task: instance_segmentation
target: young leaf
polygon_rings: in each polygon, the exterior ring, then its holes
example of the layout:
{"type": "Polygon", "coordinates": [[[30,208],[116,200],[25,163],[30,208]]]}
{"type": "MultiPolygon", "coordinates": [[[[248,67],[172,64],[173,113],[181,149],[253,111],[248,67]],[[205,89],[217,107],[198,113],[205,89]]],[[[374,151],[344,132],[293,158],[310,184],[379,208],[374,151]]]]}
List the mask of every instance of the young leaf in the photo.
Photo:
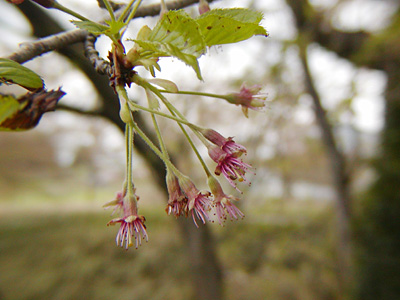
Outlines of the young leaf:
{"type": "Polygon", "coordinates": [[[12,83],[17,84],[27,89],[32,90],[38,89],[43,87],[43,82],[39,75],[27,68],[14,61],[8,59],[0,58],[0,83],[3,81],[12,83]]]}
{"type": "Polygon", "coordinates": [[[186,13],[182,10],[170,11],[164,14],[162,18],[157,23],[153,30],[149,31],[146,27],[145,33],[141,31],[141,33],[137,40],[133,40],[142,48],[142,53],[146,53],[147,57],[167,57],[171,56],[179,59],[194,69],[199,79],[202,79],[197,59],[200,56],[205,53],[206,50],[204,40],[199,31],[197,23],[186,13]],[[146,39],[140,40],[140,36],[146,39]]]}
{"type": "Polygon", "coordinates": [[[182,10],[176,11],[169,11],[161,18],[152,31],[148,38],[149,41],[171,44],[179,49],[182,53],[190,54],[198,57],[205,53],[205,45],[204,40],[199,30],[197,23],[187,13],[182,10]]]}
{"type": "Polygon", "coordinates": [[[89,32],[95,35],[105,34],[110,28],[109,27],[95,22],[89,21],[78,21],[72,20],[74,21],[71,21],[74,25],[81,29],[87,30],[89,32]]]}
{"type": "Polygon", "coordinates": [[[167,43],[154,42],[144,41],[134,40],[142,49],[152,53],[151,55],[154,57],[167,57],[172,56],[177,58],[184,62],[195,70],[197,77],[202,81],[200,70],[196,56],[186,53],[177,47],[171,44],[167,43]]]}
{"type": "Polygon", "coordinates": [[[4,95],[0,94],[0,124],[5,120],[8,118],[12,116],[20,109],[21,105],[12,95],[4,95]]]}
{"type": "Polygon", "coordinates": [[[210,46],[223,44],[234,43],[245,40],[255,35],[262,35],[267,36],[268,34],[266,30],[261,26],[259,24],[263,17],[262,13],[240,8],[236,8],[234,9],[217,9],[211,10],[198,17],[196,20],[199,26],[199,29],[204,38],[206,45],[210,46]]]}
{"type": "Polygon", "coordinates": [[[121,21],[109,20],[111,21],[105,21],[110,27],[108,29],[106,33],[106,34],[110,34],[113,35],[118,33],[125,25],[125,23],[121,21]]]}

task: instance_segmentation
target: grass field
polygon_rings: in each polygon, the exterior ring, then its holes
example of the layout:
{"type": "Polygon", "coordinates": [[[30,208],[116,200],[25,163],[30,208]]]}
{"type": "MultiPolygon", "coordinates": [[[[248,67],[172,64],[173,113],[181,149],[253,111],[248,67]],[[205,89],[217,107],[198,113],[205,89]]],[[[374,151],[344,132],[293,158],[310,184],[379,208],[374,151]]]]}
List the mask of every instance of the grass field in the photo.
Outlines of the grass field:
{"type": "MultiPolygon", "coordinates": [[[[162,213],[162,207],[156,210],[147,207],[144,212],[147,218],[150,241],[137,250],[133,249],[125,250],[115,246],[114,238],[118,228],[104,226],[110,218],[108,212],[96,212],[74,211],[33,213],[29,210],[6,213],[2,212],[0,220],[0,300],[36,299],[134,299],[195,300],[188,274],[190,261],[184,247],[174,220],[162,213]]],[[[218,255],[224,269],[224,292],[227,299],[316,300],[337,299],[337,285],[334,240],[329,206],[316,211],[312,204],[302,203],[296,210],[293,205],[285,207],[271,202],[268,206],[253,212],[246,211],[246,219],[236,223],[229,223],[223,229],[214,223],[211,227],[216,239],[218,255]]]]}

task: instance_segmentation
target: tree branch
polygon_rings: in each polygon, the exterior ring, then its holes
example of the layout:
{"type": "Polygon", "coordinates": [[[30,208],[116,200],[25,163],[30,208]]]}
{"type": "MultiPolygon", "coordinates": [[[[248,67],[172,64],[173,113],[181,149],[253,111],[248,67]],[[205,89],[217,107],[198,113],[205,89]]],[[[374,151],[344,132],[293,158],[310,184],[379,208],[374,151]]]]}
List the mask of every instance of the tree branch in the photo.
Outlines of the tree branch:
{"type": "Polygon", "coordinates": [[[309,1],[303,0],[285,0],[291,8],[294,15],[296,24],[300,33],[305,31],[313,35],[312,36],[313,42],[317,42],[322,46],[336,53],[342,57],[353,61],[353,57],[363,46],[370,36],[367,32],[362,31],[354,32],[344,32],[325,25],[324,23],[329,21],[324,19],[324,15],[320,12],[315,11],[309,1]]]}
{"type": "MultiPolygon", "coordinates": [[[[88,34],[86,30],[77,29],[70,31],[56,34],[31,43],[24,43],[21,48],[6,58],[13,60],[19,63],[23,63],[43,54],[52,51],[61,49],[69,45],[77,43],[84,42],[88,34]]],[[[153,4],[146,6],[140,7],[135,15],[135,18],[158,15],[160,11],[160,4],[153,4]]],[[[198,2],[198,0],[175,0],[167,3],[167,7],[172,10],[179,9],[189,6],[198,2]]],[[[19,7],[24,13],[24,8],[31,3],[26,2],[19,5],[19,7]]],[[[63,31],[58,25],[57,32],[63,31]]],[[[217,0],[209,0],[210,3],[217,0]]]]}

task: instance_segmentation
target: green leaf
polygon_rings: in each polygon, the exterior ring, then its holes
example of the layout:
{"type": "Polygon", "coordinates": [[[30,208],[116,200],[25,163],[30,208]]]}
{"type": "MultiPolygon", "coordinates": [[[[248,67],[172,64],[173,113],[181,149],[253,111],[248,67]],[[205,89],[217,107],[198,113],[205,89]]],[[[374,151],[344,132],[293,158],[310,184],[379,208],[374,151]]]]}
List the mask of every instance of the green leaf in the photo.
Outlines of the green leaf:
{"type": "Polygon", "coordinates": [[[197,77],[202,80],[200,69],[198,64],[197,57],[193,55],[185,53],[180,49],[172,44],[166,43],[154,42],[142,41],[134,40],[144,50],[152,52],[152,56],[163,57],[168,57],[172,56],[177,58],[184,62],[195,70],[197,77]]]}
{"type": "Polygon", "coordinates": [[[90,21],[71,21],[74,25],[81,29],[87,30],[89,32],[95,35],[105,34],[110,28],[110,27],[94,22],[90,21]]]}
{"type": "Polygon", "coordinates": [[[107,35],[112,34],[110,35],[114,35],[120,32],[120,31],[125,25],[125,23],[121,21],[109,20],[111,21],[105,21],[110,27],[108,29],[106,33],[107,35]]]}
{"type": "Polygon", "coordinates": [[[5,120],[10,117],[14,115],[21,107],[21,105],[17,100],[17,99],[10,95],[1,95],[0,93],[0,124],[5,120]]]}
{"type": "Polygon", "coordinates": [[[202,79],[197,59],[200,56],[205,53],[206,49],[203,37],[202,36],[199,31],[197,23],[187,13],[182,10],[170,11],[163,15],[151,32],[146,28],[146,32],[141,34],[140,37],[145,37],[145,40],[134,40],[142,49],[142,53],[146,53],[147,57],[167,57],[171,56],[179,59],[194,69],[199,79],[202,79]]]}
{"type": "Polygon", "coordinates": [[[199,25],[199,29],[204,38],[206,45],[210,46],[223,44],[234,43],[245,40],[255,35],[261,35],[268,36],[267,32],[263,27],[259,25],[263,17],[262,13],[240,8],[233,9],[217,9],[211,10],[195,19],[199,25]]]}
{"type": "Polygon", "coordinates": [[[182,10],[170,11],[163,16],[156,25],[149,36],[148,40],[151,41],[169,44],[177,48],[184,53],[193,55],[198,57],[205,53],[206,50],[204,40],[199,30],[198,25],[195,20],[182,10]]]}
{"type": "Polygon", "coordinates": [[[0,84],[2,80],[3,81],[12,83],[17,84],[27,89],[33,90],[38,89],[43,87],[43,82],[39,75],[27,68],[14,61],[8,59],[0,58],[0,84]]]}

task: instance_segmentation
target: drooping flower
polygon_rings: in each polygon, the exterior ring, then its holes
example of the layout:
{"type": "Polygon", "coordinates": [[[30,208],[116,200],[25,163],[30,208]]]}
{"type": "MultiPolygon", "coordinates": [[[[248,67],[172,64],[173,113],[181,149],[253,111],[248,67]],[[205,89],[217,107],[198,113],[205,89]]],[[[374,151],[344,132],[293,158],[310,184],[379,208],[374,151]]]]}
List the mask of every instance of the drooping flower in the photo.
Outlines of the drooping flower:
{"type": "Polygon", "coordinates": [[[233,93],[226,96],[226,100],[231,103],[242,106],[243,113],[248,117],[248,109],[257,110],[262,110],[265,106],[266,94],[259,94],[262,87],[258,85],[254,85],[250,87],[246,87],[244,83],[240,89],[240,93],[233,93]]]}
{"type": "Polygon", "coordinates": [[[245,175],[252,167],[248,164],[243,162],[235,153],[233,154],[228,153],[216,146],[209,146],[208,150],[210,157],[218,164],[215,170],[215,174],[218,175],[223,174],[230,184],[234,187],[239,191],[241,191],[237,187],[234,181],[237,180],[241,182],[243,181],[247,182],[245,175]]]}
{"type": "Polygon", "coordinates": [[[189,178],[185,177],[180,177],[179,182],[181,187],[188,199],[188,213],[191,213],[194,223],[198,227],[196,220],[196,216],[204,225],[206,221],[210,221],[208,213],[211,209],[212,205],[211,198],[210,200],[211,193],[207,191],[200,191],[196,188],[194,184],[189,178]]]}
{"type": "Polygon", "coordinates": [[[169,197],[167,206],[166,211],[170,216],[171,212],[176,218],[184,214],[187,214],[187,207],[188,199],[183,193],[179,185],[178,179],[172,172],[168,171],[167,172],[166,180],[169,197]]]}
{"type": "Polygon", "coordinates": [[[111,220],[107,225],[114,225],[117,223],[122,223],[116,237],[116,242],[117,246],[124,247],[125,244],[125,250],[129,247],[133,246],[133,241],[132,236],[135,240],[135,248],[137,249],[141,244],[142,238],[148,241],[148,237],[145,224],[145,220],[144,216],[132,215],[123,218],[119,218],[111,220]]]}
{"type": "Polygon", "coordinates": [[[221,186],[218,181],[214,177],[210,176],[208,179],[208,184],[212,193],[214,197],[214,204],[219,224],[223,227],[223,224],[227,218],[228,215],[232,222],[235,218],[237,220],[240,218],[244,218],[244,214],[231,202],[240,200],[232,195],[226,195],[223,191],[221,186]]]}
{"type": "Polygon", "coordinates": [[[232,137],[225,138],[225,137],[220,134],[216,131],[211,129],[199,129],[199,132],[207,139],[214,144],[218,146],[225,152],[229,154],[235,154],[239,158],[242,154],[246,154],[247,152],[246,148],[242,145],[235,142],[232,137]]]}
{"type": "Polygon", "coordinates": [[[116,242],[117,246],[125,247],[126,250],[133,245],[133,238],[135,241],[135,248],[137,249],[141,244],[141,240],[144,239],[148,242],[148,235],[146,229],[144,216],[138,215],[137,210],[137,202],[139,198],[134,192],[134,188],[131,193],[127,193],[127,189],[126,188],[121,192],[117,193],[117,195],[115,199],[105,204],[104,207],[115,206],[113,214],[117,210],[121,209],[123,212],[123,217],[114,219],[107,223],[107,226],[114,225],[119,222],[121,225],[116,237],[116,242]]]}

